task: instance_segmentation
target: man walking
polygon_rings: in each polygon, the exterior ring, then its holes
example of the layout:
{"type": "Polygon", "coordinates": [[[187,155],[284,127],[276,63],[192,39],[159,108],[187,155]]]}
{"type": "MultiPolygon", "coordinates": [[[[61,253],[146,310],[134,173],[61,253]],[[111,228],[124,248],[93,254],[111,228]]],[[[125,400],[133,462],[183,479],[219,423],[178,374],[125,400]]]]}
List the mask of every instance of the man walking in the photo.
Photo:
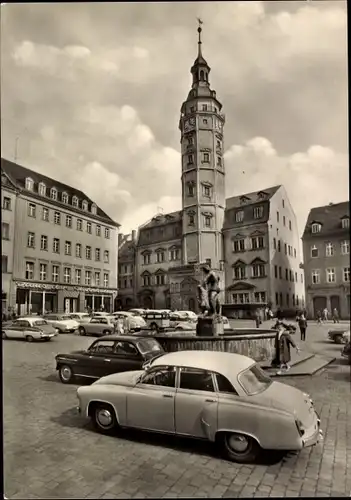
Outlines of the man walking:
{"type": "Polygon", "coordinates": [[[301,341],[305,341],[306,339],[307,320],[306,319],[304,315],[305,314],[301,314],[298,320],[298,322],[300,330],[301,337],[301,341]]]}
{"type": "Polygon", "coordinates": [[[334,323],[339,323],[339,314],[337,308],[334,308],[333,312],[333,316],[332,318],[334,323]]]}

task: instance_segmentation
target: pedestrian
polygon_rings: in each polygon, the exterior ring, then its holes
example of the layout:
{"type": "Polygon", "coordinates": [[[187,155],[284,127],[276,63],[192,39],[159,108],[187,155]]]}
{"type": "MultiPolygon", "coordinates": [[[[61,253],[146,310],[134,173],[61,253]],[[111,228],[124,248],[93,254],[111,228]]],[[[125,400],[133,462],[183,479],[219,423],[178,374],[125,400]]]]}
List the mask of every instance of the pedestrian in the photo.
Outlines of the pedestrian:
{"type": "Polygon", "coordinates": [[[333,313],[333,322],[335,323],[339,323],[339,313],[337,309],[338,308],[334,308],[333,313]]]}
{"type": "Polygon", "coordinates": [[[286,372],[290,369],[290,365],[291,357],[290,348],[291,346],[296,349],[296,352],[299,353],[299,348],[292,338],[290,334],[287,330],[281,321],[278,326],[278,330],[276,340],[276,346],[277,350],[275,362],[279,365],[280,368],[276,375],[281,375],[286,372]]]}
{"type": "Polygon", "coordinates": [[[305,341],[306,339],[307,320],[306,319],[303,313],[299,318],[298,322],[300,330],[301,337],[301,341],[305,341]]]}
{"type": "Polygon", "coordinates": [[[259,328],[261,323],[261,317],[259,309],[257,309],[255,315],[255,320],[256,328],[259,328]]]}
{"type": "Polygon", "coordinates": [[[326,308],[324,308],[323,313],[323,321],[326,321],[324,322],[328,321],[328,309],[326,308]]]}
{"type": "Polygon", "coordinates": [[[316,321],[318,325],[319,323],[319,326],[322,322],[322,315],[320,310],[318,310],[316,314],[316,321]]]}
{"type": "Polygon", "coordinates": [[[117,318],[117,320],[114,324],[114,333],[118,335],[122,335],[124,334],[124,330],[123,319],[121,318],[117,318]]]}

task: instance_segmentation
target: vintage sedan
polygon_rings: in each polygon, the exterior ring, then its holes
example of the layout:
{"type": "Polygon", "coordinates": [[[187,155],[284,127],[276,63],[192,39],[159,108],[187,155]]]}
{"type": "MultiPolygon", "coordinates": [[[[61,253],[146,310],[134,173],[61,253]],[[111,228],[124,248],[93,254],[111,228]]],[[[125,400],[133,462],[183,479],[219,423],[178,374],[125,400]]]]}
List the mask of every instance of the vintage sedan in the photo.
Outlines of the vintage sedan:
{"type": "Polygon", "coordinates": [[[344,328],[346,329],[342,329],[330,330],[328,332],[328,336],[330,340],[337,344],[341,344],[347,341],[347,335],[350,335],[350,329],[348,328],[344,328]]]}
{"type": "Polygon", "coordinates": [[[90,321],[91,317],[89,313],[83,313],[77,312],[79,313],[71,313],[67,315],[69,318],[74,320],[78,322],[79,323],[86,323],[90,321]]]}
{"type": "Polygon", "coordinates": [[[124,320],[128,320],[129,327],[131,331],[141,331],[139,330],[144,329],[148,326],[147,325],[144,319],[139,314],[133,313],[129,311],[121,311],[113,313],[113,315],[116,320],[120,319],[124,320]]]}
{"type": "Polygon", "coordinates": [[[117,428],[134,428],[176,435],[198,438],[220,443],[229,459],[242,463],[254,462],[261,449],[288,451],[299,450],[316,444],[321,437],[320,420],[308,395],[293,387],[272,380],[252,359],[238,354],[209,351],[179,351],[165,354],[146,363],[143,371],[134,371],[107,376],[102,378],[90,386],[78,388],[77,395],[79,402],[78,411],[85,417],[90,417],[96,429],[104,433],[110,433],[117,428]]]}
{"type": "Polygon", "coordinates": [[[69,315],[59,314],[48,314],[44,315],[44,319],[49,323],[53,324],[53,327],[57,329],[59,333],[74,333],[77,329],[79,327],[79,323],[75,320],[70,318],[69,315]]]}
{"type": "Polygon", "coordinates": [[[343,348],[341,352],[341,356],[347,359],[348,360],[348,364],[351,365],[351,343],[349,340],[343,348]]]}
{"type": "Polygon", "coordinates": [[[56,365],[60,378],[63,383],[70,383],[77,377],[83,377],[94,379],[110,374],[118,372],[125,372],[129,370],[140,370],[143,364],[151,359],[164,353],[163,349],[155,339],[132,336],[122,336],[111,335],[94,341],[87,350],[75,351],[69,354],[59,354],[55,357],[56,365]]]}
{"type": "Polygon", "coordinates": [[[83,336],[86,335],[103,336],[111,334],[114,332],[114,325],[116,321],[115,316],[97,316],[93,317],[87,322],[80,324],[78,329],[78,333],[83,336]]]}
{"type": "Polygon", "coordinates": [[[40,340],[49,341],[58,334],[57,330],[52,325],[42,318],[37,316],[32,317],[27,317],[19,318],[5,325],[2,325],[2,339],[24,339],[29,342],[33,342],[35,340],[40,340]]]}

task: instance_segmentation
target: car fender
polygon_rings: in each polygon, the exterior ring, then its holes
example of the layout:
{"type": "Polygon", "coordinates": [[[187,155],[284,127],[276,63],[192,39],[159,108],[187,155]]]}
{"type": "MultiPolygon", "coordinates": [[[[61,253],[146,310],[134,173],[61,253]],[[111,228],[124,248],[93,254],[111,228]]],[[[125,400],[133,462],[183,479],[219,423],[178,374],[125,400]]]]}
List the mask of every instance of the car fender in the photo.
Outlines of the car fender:
{"type": "Polygon", "coordinates": [[[77,389],[77,394],[81,403],[81,409],[82,413],[89,417],[89,406],[95,402],[105,403],[111,405],[114,409],[118,423],[122,426],[126,424],[127,394],[126,387],[113,385],[94,384],[90,386],[83,386],[77,389]]]}

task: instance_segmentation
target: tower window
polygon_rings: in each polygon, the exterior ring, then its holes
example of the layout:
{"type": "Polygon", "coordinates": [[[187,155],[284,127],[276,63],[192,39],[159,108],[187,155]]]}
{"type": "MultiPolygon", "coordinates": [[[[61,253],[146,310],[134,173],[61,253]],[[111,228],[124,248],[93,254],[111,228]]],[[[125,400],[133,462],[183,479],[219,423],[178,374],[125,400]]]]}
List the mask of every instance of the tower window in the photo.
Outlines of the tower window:
{"type": "Polygon", "coordinates": [[[202,69],[200,72],[200,80],[205,80],[205,77],[204,72],[202,69]]]}
{"type": "Polygon", "coordinates": [[[189,214],[189,226],[194,226],[195,224],[195,218],[194,214],[189,214]]]}
{"type": "Polygon", "coordinates": [[[203,119],[203,124],[207,125],[208,121],[207,119],[203,119]]]}
{"type": "Polygon", "coordinates": [[[195,108],[193,105],[190,109],[191,113],[195,112],[195,108]]]}
{"type": "Polygon", "coordinates": [[[207,163],[209,163],[210,159],[209,157],[209,153],[204,153],[203,157],[203,161],[207,163]]]}
{"type": "Polygon", "coordinates": [[[193,155],[188,155],[188,164],[193,164],[193,155]]]}
{"type": "Polygon", "coordinates": [[[220,166],[222,165],[222,161],[221,157],[218,156],[217,159],[217,165],[220,166]]]}
{"type": "Polygon", "coordinates": [[[211,227],[211,217],[212,216],[206,215],[204,219],[205,225],[205,227],[211,227]]]}
{"type": "Polygon", "coordinates": [[[189,184],[188,187],[188,196],[193,197],[195,194],[195,186],[193,184],[189,184]]]}
{"type": "Polygon", "coordinates": [[[206,197],[211,197],[211,187],[206,185],[204,185],[203,188],[203,195],[206,197]]]}
{"type": "Polygon", "coordinates": [[[194,142],[193,137],[191,136],[187,138],[188,144],[188,145],[192,145],[194,142]]]}
{"type": "Polygon", "coordinates": [[[207,104],[203,104],[205,105],[202,105],[202,109],[203,111],[207,111],[208,107],[207,108],[207,104]]]}
{"type": "Polygon", "coordinates": [[[216,144],[217,148],[219,148],[220,150],[221,146],[221,143],[218,139],[216,144]]]}

